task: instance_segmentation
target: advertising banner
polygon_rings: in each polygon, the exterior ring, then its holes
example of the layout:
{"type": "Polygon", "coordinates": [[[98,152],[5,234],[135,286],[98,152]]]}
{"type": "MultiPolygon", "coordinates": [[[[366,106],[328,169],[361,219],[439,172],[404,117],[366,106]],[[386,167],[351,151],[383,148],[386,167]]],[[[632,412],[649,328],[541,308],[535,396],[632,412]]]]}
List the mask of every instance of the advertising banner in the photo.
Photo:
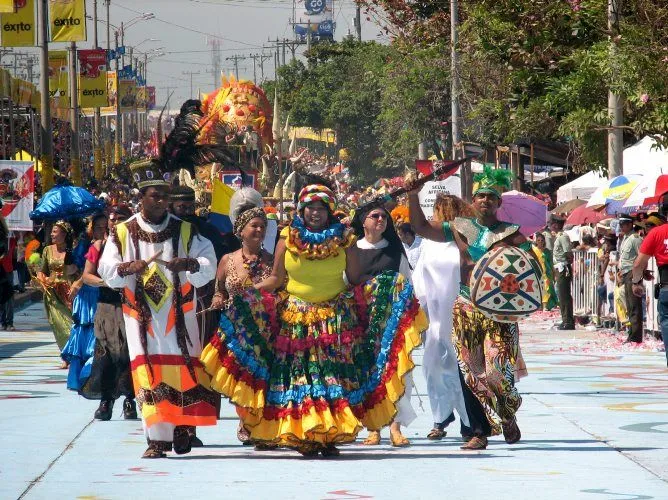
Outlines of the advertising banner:
{"type": "Polygon", "coordinates": [[[5,218],[9,231],[32,231],[33,227],[32,221],[28,216],[33,209],[34,201],[34,161],[21,161],[1,160],[0,165],[0,194],[3,204],[0,214],[5,218]]]}
{"type": "Polygon", "coordinates": [[[79,102],[80,106],[85,107],[101,108],[108,106],[107,89],[106,51],[102,49],[94,49],[90,50],[78,50],[79,68],[79,102]]]}
{"type": "Polygon", "coordinates": [[[49,75],[49,88],[50,98],[56,100],[59,107],[68,107],[69,94],[68,79],[68,68],[67,51],[62,50],[49,51],[48,59],[49,75]]]}
{"type": "Polygon", "coordinates": [[[49,0],[49,14],[51,37],[51,41],[56,42],[86,41],[86,33],[85,0],[49,0]]]}
{"type": "Polygon", "coordinates": [[[147,110],[148,105],[148,101],[147,86],[141,86],[137,88],[137,97],[136,106],[138,111],[143,112],[147,110]]]}
{"type": "Polygon", "coordinates": [[[116,71],[107,71],[106,74],[107,98],[108,105],[101,108],[100,111],[102,116],[116,116],[117,90],[117,84],[116,71]]]}
{"type": "Polygon", "coordinates": [[[2,26],[1,45],[4,47],[19,47],[34,46],[36,43],[35,35],[36,31],[35,10],[35,5],[34,0],[16,0],[15,3],[16,10],[12,13],[2,14],[0,17],[0,23],[2,26]]]}
{"type": "Polygon", "coordinates": [[[126,113],[133,112],[137,107],[137,93],[138,89],[135,80],[125,79],[119,79],[118,86],[119,90],[118,93],[121,110],[122,113],[126,113]]]}
{"type": "Polygon", "coordinates": [[[306,39],[309,26],[311,30],[311,35],[313,39],[332,39],[334,35],[335,25],[333,18],[333,0],[304,0],[304,9],[299,18],[299,22],[295,24],[294,31],[304,40],[306,39]]]}
{"type": "Polygon", "coordinates": [[[14,0],[0,0],[0,13],[15,13],[14,0]]]}
{"type": "Polygon", "coordinates": [[[147,89],[148,106],[148,110],[152,110],[155,108],[156,104],[156,90],[155,86],[148,86],[147,89]]]}

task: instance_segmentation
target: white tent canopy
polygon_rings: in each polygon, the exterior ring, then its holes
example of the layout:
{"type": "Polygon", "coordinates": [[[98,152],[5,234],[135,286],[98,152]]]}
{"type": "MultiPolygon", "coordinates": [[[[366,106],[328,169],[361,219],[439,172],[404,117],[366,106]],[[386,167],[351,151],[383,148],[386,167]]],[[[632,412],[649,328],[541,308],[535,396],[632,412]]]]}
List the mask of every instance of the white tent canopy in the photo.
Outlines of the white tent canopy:
{"type": "Polygon", "coordinates": [[[608,178],[595,171],[591,171],[560,187],[557,192],[557,204],[576,199],[588,200],[593,192],[603,183],[607,181],[608,178]]]}
{"type": "Polygon", "coordinates": [[[655,147],[656,142],[653,138],[646,136],[635,144],[627,148],[623,152],[623,174],[648,174],[656,172],[657,174],[668,173],[668,149],[659,149],[655,147]]]}

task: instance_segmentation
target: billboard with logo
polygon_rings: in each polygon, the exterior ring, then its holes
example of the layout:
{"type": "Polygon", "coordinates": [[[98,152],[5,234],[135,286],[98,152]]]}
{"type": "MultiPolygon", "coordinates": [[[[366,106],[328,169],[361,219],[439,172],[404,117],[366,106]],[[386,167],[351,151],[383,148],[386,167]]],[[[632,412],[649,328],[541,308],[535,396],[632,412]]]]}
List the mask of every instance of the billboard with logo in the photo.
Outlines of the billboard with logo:
{"type": "Polygon", "coordinates": [[[0,165],[0,198],[4,204],[0,210],[10,231],[31,231],[33,227],[32,220],[28,217],[34,206],[34,162],[28,161],[17,161],[1,160],[0,165]]]}
{"type": "Polygon", "coordinates": [[[78,50],[79,66],[79,102],[81,107],[104,107],[108,105],[107,93],[106,51],[101,49],[94,49],[90,50],[78,50]]]}
{"type": "Polygon", "coordinates": [[[311,31],[311,36],[313,40],[324,39],[333,39],[335,27],[333,19],[333,0],[304,0],[303,4],[304,9],[299,16],[299,20],[295,25],[295,33],[300,36],[302,40],[306,40],[309,27],[311,31]]]}
{"type": "Polygon", "coordinates": [[[4,47],[23,47],[36,45],[36,35],[35,4],[34,0],[15,0],[14,4],[16,9],[14,13],[8,13],[0,15],[0,24],[2,25],[1,38],[1,45],[4,47]]]}
{"type": "Polygon", "coordinates": [[[57,42],[86,41],[86,33],[85,0],[49,0],[49,15],[51,35],[51,40],[57,42]]]}

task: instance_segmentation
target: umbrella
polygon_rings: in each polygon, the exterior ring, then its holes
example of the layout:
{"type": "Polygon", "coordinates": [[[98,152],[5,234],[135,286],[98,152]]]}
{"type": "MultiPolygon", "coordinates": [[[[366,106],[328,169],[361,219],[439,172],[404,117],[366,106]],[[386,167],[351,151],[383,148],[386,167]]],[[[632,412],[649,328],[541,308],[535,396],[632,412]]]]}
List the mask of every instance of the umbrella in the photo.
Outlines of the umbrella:
{"type": "Polygon", "coordinates": [[[663,194],[668,193],[668,174],[662,174],[658,172],[653,172],[644,177],[642,181],[637,185],[624,204],[624,208],[638,208],[659,203],[663,194]]]}
{"type": "Polygon", "coordinates": [[[84,188],[67,185],[59,185],[46,192],[35,209],[28,216],[33,220],[42,220],[53,221],[61,219],[69,219],[83,217],[102,211],[105,207],[105,202],[96,198],[84,188]]]}
{"type": "Polygon", "coordinates": [[[576,208],[587,203],[587,200],[579,199],[575,199],[571,200],[561,203],[549,212],[552,214],[567,214],[571,212],[576,208]]]}
{"type": "Polygon", "coordinates": [[[579,225],[597,223],[605,219],[609,218],[609,216],[603,212],[594,209],[585,205],[582,205],[574,210],[566,220],[566,224],[575,225],[579,225]]]}
{"type": "Polygon", "coordinates": [[[502,221],[518,224],[523,235],[528,236],[545,228],[547,221],[547,207],[545,203],[537,198],[527,194],[517,191],[510,191],[502,194],[502,203],[497,213],[497,218],[502,221]]]}
{"type": "Polygon", "coordinates": [[[634,189],[642,180],[642,175],[636,174],[631,175],[623,175],[615,177],[605,182],[593,192],[587,204],[587,207],[593,207],[602,205],[606,205],[606,212],[609,214],[614,214],[620,211],[625,201],[634,189]]]}

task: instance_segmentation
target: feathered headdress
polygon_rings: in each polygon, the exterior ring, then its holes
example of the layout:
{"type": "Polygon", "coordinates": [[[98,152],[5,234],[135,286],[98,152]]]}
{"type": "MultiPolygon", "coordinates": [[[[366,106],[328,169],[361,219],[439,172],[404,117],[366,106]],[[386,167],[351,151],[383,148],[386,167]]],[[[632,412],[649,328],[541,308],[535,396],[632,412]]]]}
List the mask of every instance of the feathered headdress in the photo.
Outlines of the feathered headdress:
{"type": "Polygon", "coordinates": [[[512,172],[504,169],[494,169],[488,166],[484,166],[483,172],[474,175],[474,181],[472,195],[474,196],[479,193],[491,193],[501,198],[502,193],[510,189],[511,187],[512,172]]]}
{"type": "Polygon", "coordinates": [[[225,138],[228,132],[223,125],[215,125],[215,133],[212,137],[212,143],[200,144],[198,140],[203,126],[203,114],[200,100],[188,100],[182,106],[179,114],[176,118],[174,127],[161,146],[158,157],[148,160],[143,160],[130,165],[134,181],[139,188],[151,186],[171,184],[171,180],[180,169],[187,169],[194,178],[196,174],[196,167],[212,163],[221,163],[228,167],[237,165],[236,154],[226,145],[225,138]]]}

